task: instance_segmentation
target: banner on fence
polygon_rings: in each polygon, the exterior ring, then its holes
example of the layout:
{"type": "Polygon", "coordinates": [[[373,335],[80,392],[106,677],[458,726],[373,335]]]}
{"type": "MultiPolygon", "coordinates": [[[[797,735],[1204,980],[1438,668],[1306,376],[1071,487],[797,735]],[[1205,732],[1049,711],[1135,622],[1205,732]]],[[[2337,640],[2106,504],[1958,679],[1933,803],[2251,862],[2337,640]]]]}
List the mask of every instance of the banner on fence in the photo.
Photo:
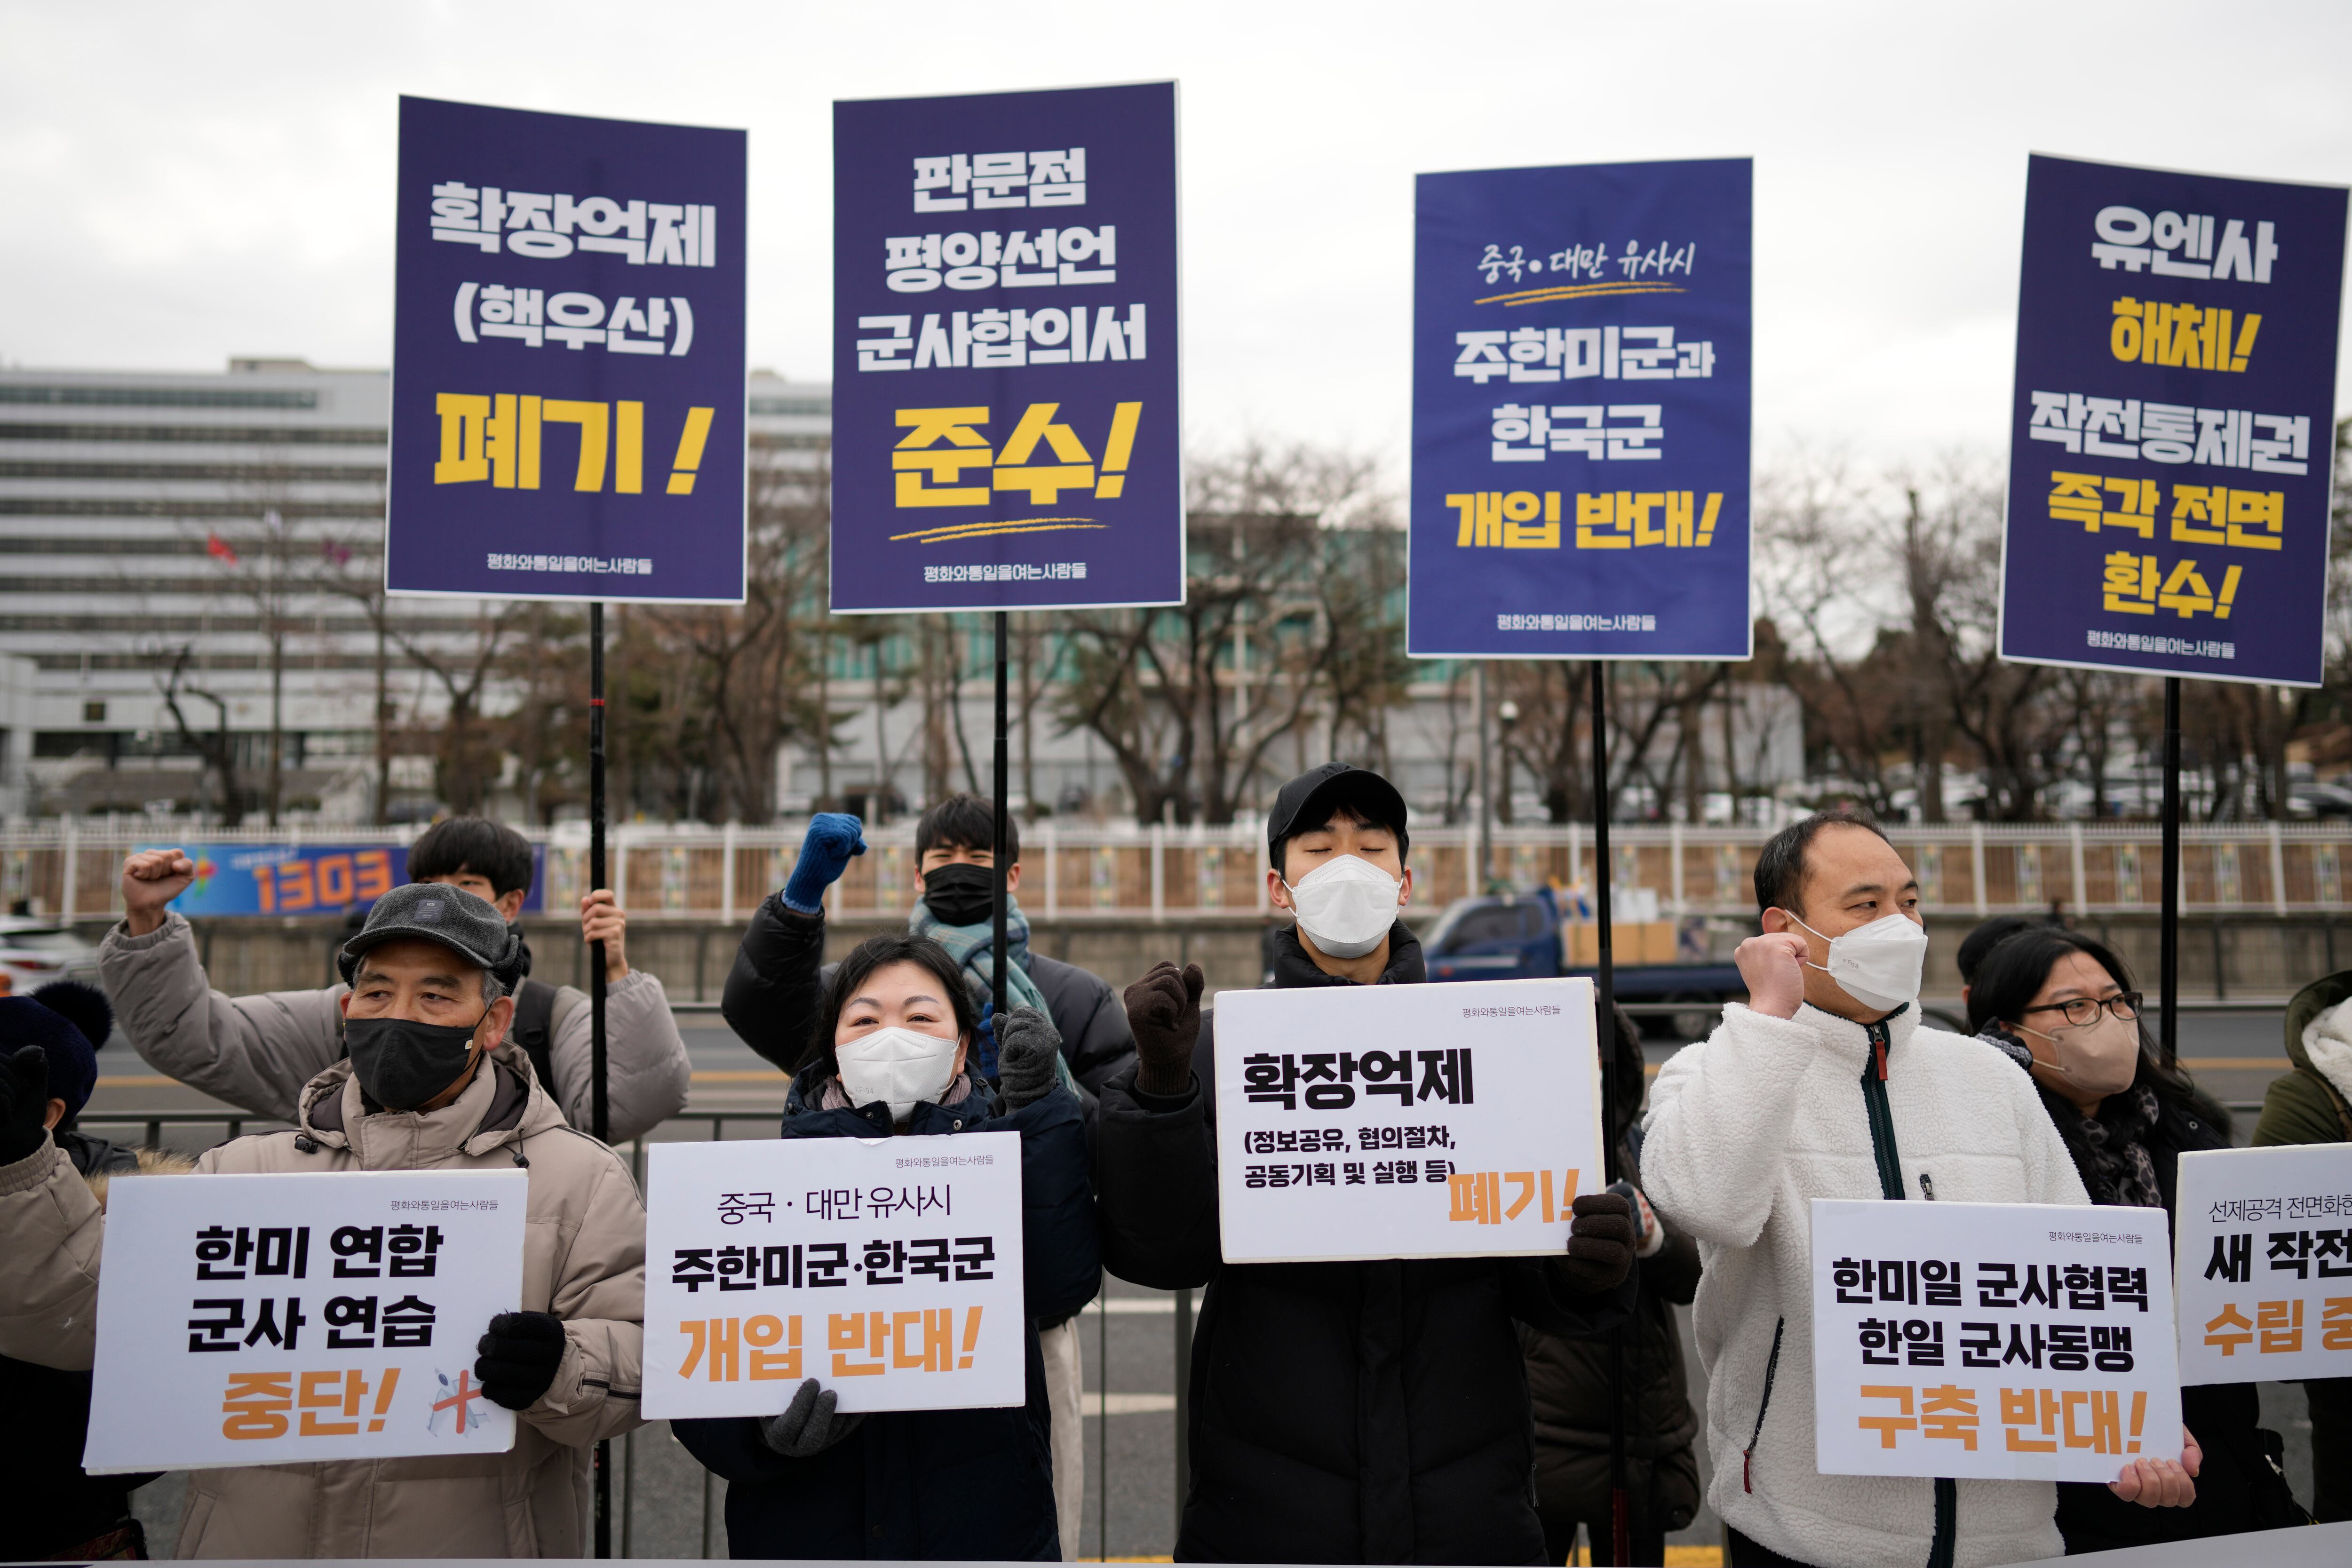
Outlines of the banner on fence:
{"type": "Polygon", "coordinates": [[[514,1415],[484,1397],[473,1375],[478,1342],[494,1314],[519,1310],[529,1176],[511,1171],[117,1177],[109,1188],[98,1300],[94,1378],[84,1468],[107,1472],[506,1452],[514,1441],[514,1415]]]}
{"type": "Polygon", "coordinates": [[[1751,163],[1731,159],[1427,174],[1417,179],[1409,652],[1415,657],[1745,659],[1750,653],[1749,574],[1751,163]]]}
{"type": "Polygon", "coordinates": [[[2322,678],[2337,345],[2347,220],[2345,188],[2218,177],[2034,155],[2029,163],[2003,558],[2000,652],[2006,659],[2221,679],[2316,686],[2322,678]]]}
{"type": "Polygon", "coordinates": [[[1217,998],[1214,1040],[1222,1253],[1227,1263],[1552,1254],[1565,1250],[1573,1197],[1602,1187],[1599,1075],[1591,982],[1580,978],[1453,983],[1444,985],[1228,991],[1217,998]]]}
{"type": "Polygon", "coordinates": [[[1176,604],[1184,596],[1175,83],[835,103],[835,343],[831,606],[836,613],[1176,604]]]}
{"type": "Polygon", "coordinates": [[[941,1138],[823,1139],[656,1144],[649,1149],[644,1409],[649,1419],[780,1414],[803,1379],[814,1376],[839,1394],[839,1409],[856,1412],[1016,1405],[1026,1398],[1020,1137],[1007,1131],[941,1138]]]}
{"type": "Polygon", "coordinates": [[[2112,1481],[2134,1456],[2178,1458],[2182,1449],[2165,1215],[2160,1209],[1815,1199],[1811,1204],[1814,1386],[1818,1468],[1824,1474],[2112,1481]]]}
{"type": "MultiPolygon", "coordinates": [[[[195,865],[194,882],[173,900],[173,908],[186,917],[337,914],[365,905],[408,880],[406,845],[192,843],[184,845],[140,844],[137,850],[178,847],[195,865]]],[[[546,845],[532,844],[532,881],[522,906],[524,913],[543,910],[546,845]]]]}
{"type": "Polygon", "coordinates": [[[392,426],[383,581],[392,595],[740,604],[745,574],[745,136],[743,132],[556,115],[403,97],[400,110],[392,426]]]}
{"type": "Polygon", "coordinates": [[[2175,1239],[2179,1313],[2179,1360],[2183,1384],[2352,1376],[2352,1144],[2200,1151],[2181,1156],[2175,1239]]]}

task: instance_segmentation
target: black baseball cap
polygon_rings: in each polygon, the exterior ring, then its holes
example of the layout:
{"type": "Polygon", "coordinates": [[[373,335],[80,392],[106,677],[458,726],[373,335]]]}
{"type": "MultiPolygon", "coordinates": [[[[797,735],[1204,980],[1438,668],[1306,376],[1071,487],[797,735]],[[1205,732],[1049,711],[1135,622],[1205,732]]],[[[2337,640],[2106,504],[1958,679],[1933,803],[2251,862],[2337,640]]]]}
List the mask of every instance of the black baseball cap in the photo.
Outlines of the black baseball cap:
{"type": "Polygon", "coordinates": [[[1301,774],[1286,784],[1277,794],[1268,819],[1268,858],[1278,872],[1282,868],[1282,847],[1288,838],[1326,826],[1339,807],[1395,833],[1401,859],[1409,850],[1406,804],[1397,788],[1379,773],[1342,762],[1331,762],[1301,774]]]}
{"type": "Polygon", "coordinates": [[[468,891],[445,883],[411,883],[396,887],[378,899],[369,911],[363,927],[345,942],[337,958],[338,969],[348,984],[352,980],[360,958],[373,949],[395,941],[419,939],[440,943],[508,984],[512,984],[520,944],[494,904],[468,891]]]}

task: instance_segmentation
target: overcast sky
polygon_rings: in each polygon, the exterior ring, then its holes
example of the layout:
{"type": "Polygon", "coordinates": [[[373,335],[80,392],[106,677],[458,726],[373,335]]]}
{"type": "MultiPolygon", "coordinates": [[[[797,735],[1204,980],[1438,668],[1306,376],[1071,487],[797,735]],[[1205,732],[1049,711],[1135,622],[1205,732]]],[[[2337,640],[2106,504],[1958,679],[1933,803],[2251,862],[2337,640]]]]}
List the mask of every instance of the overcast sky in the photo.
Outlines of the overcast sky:
{"type": "Polygon", "coordinates": [[[2011,357],[2020,221],[2028,151],[2259,177],[2352,182],[2352,5],[1484,5],[772,4],[62,5],[0,4],[0,361],[13,366],[219,370],[229,354],[294,354],[326,366],[383,366],[389,359],[396,97],[403,92],[565,112],[743,127],[751,132],[751,364],[812,380],[829,374],[831,100],[1176,78],[1181,83],[1188,414],[1196,447],[1255,432],[1380,451],[1401,476],[1408,426],[1412,176],[1416,171],[1740,154],[1757,159],[1756,436],[1765,456],[1803,440],[1877,466],[2001,444],[2011,357]]]}

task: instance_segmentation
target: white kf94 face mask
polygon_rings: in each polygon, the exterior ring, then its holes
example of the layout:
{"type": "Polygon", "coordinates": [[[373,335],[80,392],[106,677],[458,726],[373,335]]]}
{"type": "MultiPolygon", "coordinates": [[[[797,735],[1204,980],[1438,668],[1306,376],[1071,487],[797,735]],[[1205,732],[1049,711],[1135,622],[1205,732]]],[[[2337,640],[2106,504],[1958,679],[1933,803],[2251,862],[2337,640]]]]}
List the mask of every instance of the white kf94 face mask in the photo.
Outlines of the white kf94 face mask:
{"type": "MultiPolygon", "coordinates": [[[[1922,927],[1903,914],[1889,914],[1830,940],[1827,965],[1807,964],[1824,971],[1859,1003],[1891,1012],[1916,999],[1929,939],[1922,927]]],[[[1822,935],[1789,911],[1782,911],[1816,937],[1822,935]]]]}
{"type": "Polygon", "coordinates": [[[841,1082],[853,1107],[863,1107],[878,1100],[887,1104],[894,1122],[907,1119],[917,1103],[935,1101],[952,1085],[959,1040],[891,1026],[871,1031],[835,1047],[841,1082]]]}
{"type": "Polygon", "coordinates": [[[1390,931],[1397,918],[1402,884],[1359,856],[1340,856],[1308,873],[1297,884],[1283,883],[1290,895],[1299,928],[1321,952],[1333,958],[1349,959],[1370,953],[1390,931]]]}

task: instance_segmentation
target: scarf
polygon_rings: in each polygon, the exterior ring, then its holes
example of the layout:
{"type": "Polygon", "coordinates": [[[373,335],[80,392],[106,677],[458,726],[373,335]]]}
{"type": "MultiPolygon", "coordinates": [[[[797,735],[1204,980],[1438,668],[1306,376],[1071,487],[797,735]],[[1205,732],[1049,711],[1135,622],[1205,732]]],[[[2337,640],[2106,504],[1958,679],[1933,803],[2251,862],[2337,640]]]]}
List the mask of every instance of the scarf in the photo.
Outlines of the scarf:
{"type": "MultiPolygon", "coordinates": [[[[858,1109],[851,1104],[838,1074],[824,1081],[820,1090],[818,1110],[858,1109]]],[[[960,1073],[936,1102],[945,1108],[960,1104],[976,1093],[976,1086],[970,1071],[960,1073]]]]}
{"type": "Polygon", "coordinates": [[[2093,1203],[2100,1205],[2163,1207],[2162,1193],[2146,1140],[2158,1120],[2158,1102],[2154,1089],[2142,1084],[2105,1098],[2096,1115],[2085,1117],[2073,1104],[2044,1093],[2053,1116],[2070,1148],[2093,1203]]]}
{"type": "MultiPolygon", "coordinates": [[[[992,921],[956,927],[943,923],[919,900],[910,915],[909,931],[940,942],[962,970],[978,981],[982,996],[992,1000],[994,990],[992,921]]],[[[1052,1016],[1045,997],[1030,974],[1029,926],[1016,901],[1008,898],[1006,928],[1008,965],[1006,1000],[1008,1008],[1028,1006],[1052,1016]]],[[[998,1077],[992,1028],[979,1037],[981,1075],[992,1080],[998,1077]]]]}

